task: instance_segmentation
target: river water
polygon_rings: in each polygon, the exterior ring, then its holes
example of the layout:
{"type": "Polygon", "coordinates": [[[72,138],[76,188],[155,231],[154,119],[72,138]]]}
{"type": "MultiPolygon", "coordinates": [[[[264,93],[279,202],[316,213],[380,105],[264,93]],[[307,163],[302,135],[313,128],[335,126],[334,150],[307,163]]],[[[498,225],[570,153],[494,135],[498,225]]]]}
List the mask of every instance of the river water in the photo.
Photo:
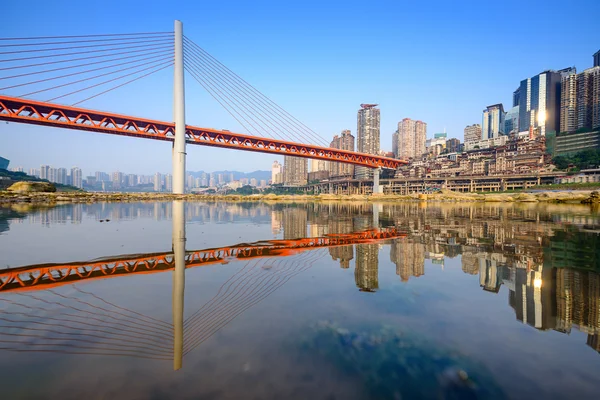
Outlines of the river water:
{"type": "Polygon", "coordinates": [[[70,205],[39,209],[17,206],[0,208],[0,388],[3,399],[400,399],[599,398],[600,388],[600,221],[597,209],[578,205],[494,205],[323,203],[280,204],[159,202],[149,203],[70,205]]]}

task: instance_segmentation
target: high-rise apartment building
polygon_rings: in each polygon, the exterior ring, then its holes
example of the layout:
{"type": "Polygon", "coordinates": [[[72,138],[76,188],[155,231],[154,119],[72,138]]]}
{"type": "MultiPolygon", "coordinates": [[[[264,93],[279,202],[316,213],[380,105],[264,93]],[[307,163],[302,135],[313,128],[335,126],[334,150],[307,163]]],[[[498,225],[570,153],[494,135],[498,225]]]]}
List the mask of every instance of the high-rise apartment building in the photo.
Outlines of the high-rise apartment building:
{"type": "MultiPolygon", "coordinates": [[[[332,148],[351,151],[354,151],[354,136],[352,135],[350,130],[342,130],[341,135],[334,135],[332,142],[330,143],[330,147],[332,148]]],[[[329,174],[330,178],[337,177],[350,177],[350,178],[354,176],[354,165],[345,163],[335,162],[329,162],[329,174]]]]}
{"type": "Polygon", "coordinates": [[[532,129],[539,135],[544,136],[550,132],[559,132],[560,126],[561,90],[560,88],[562,76],[572,74],[573,68],[568,68],[559,71],[547,70],[533,77],[521,81],[520,87],[519,110],[519,132],[527,131],[532,129]]]}
{"type": "Polygon", "coordinates": [[[82,176],[82,172],[80,168],[76,167],[72,167],[74,168],[71,168],[71,185],[76,187],[79,188],[83,188],[82,176]]]}
{"type": "Polygon", "coordinates": [[[161,174],[157,172],[154,177],[154,191],[158,192],[162,191],[162,178],[161,174]]]}
{"type": "Polygon", "coordinates": [[[573,73],[565,74],[561,77],[561,95],[560,118],[560,132],[573,132],[577,130],[577,84],[578,76],[575,70],[571,72],[573,73]]]}
{"type": "Polygon", "coordinates": [[[421,121],[412,120],[409,118],[405,118],[398,123],[397,134],[393,136],[395,139],[397,144],[392,147],[396,149],[395,158],[406,160],[413,159],[419,159],[426,151],[426,140],[427,124],[421,121]]]}
{"type": "Polygon", "coordinates": [[[48,177],[47,179],[51,182],[56,183],[57,181],[57,169],[52,167],[51,167],[49,168],[48,169],[48,177]]]}
{"type": "Polygon", "coordinates": [[[49,174],[50,166],[48,165],[41,165],[40,170],[40,179],[42,179],[49,180],[49,174]]]}
{"type": "Polygon", "coordinates": [[[104,172],[96,171],[95,173],[96,181],[101,182],[109,181],[109,174],[104,172]]]}
{"type": "Polygon", "coordinates": [[[459,152],[461,148],[461,144],[459,139],[453,138],[449,138],[451,139],[446,140],[446,149],[448,153],[452,153],[459,152]]]}
{"type": "Polygon", "coordinates": [[[577,128],[582,128],[593,129],[600,128],[600,66],[596,66],[585,70],[577,76],[577,128]]]}
{"type": "Polygon", "coordinates": [[[473,124],[473,125],[466,126],[464,130],[464,143],[468,143],[478,141],[481,139],[482,135],[482,130],[481,125],[477,124],[473,124]]]}
{"type": "Polygon", "coordinates": [[[308,174],[308,159],[300,157],[284,156],[284,168],[283,175],[284,185],[289,186],[299,186],[307,184],[308,174]]]}
{"type": "Polygon", "coordinates": [[[126,177],[126,186],[131,187],[136,186],[138,183],[138,176],[135,174],[128,174],[126,177]]]}
{"type": "Polygon", "coordinates": [[[271,184],[279,184],[283,183],[283,179],[282,166],[278,161],[274,161],[272,165],[271,178],[271,184]]]}
{"type": "Polygon", "coordinates": [[[67,184],[67,172],[66,168],[58,168],[56,171],[56,183],[62,184],[65,185],[67,184]]]}
{"type": "Polygon", "coordinates": [[[173,179],[171,174],[166,174],[164,178],[165,180],[165,191],[170,192],[172,192],[173,188],[173,179]]]}
{"type": "MultiPolygon", "coordinates": [[[[380,110],[376,108],[377,104],[361,104],[361,108],[357,114],[357,128],[356,147],[358,152],[377,155],[380,151],[380,110]]],[[[369,179],[373,177],[373,170],[366,167],[355,167],[355,178],[360,179],[369,179]]]]}
{"type": "Polygon", "coordinates": [[[505,113],[503,106],[501,103],[488,106],[483,112],[482,121],[482,133],[481,140],[492,139],[496,138],[500,135],[503,134],[505,113]]]}
{"type": "Polygon", "coordinates": [[[28,170],[28,175],[33,176],[39,178],[40,176],[40,171],[38,169],[32,168],[28,170]]]}
{"type": "Polygon", "coordinates": [[[112,188],[115,189],[120,189],[123,182],[123,173],[122,173],[118,171],[112,173],[112,188]]]}
{"type": "Polygon", "coordinates": [[[593,66],[596,67],[600,66],[600,50],[593,55],[593,66]]]}
{"type": "Polygon", "coordinates": [[[329,169],[329,164],[327,161],[323,160],[316,160],[312,159],[314,160],[310,160],[310,165],[309,172],[328,171],[329,169]]]}
{"type": "Polygon", "coordinates": [[[561,97],[560,132],[572,133],[582,128],[589,129],[593,129],[600,128],[600,66],[585,69],[581,74],[576,74],[574,68],[567,74],[563,74],[561,81],[561,97]]]}
{"type": "Polygon", "coordinates": [[[191,174],[187,174],[186,177],[186,186],[188,190],[190,190],[194,188],[195,179],[194,178],[191,174]]]}

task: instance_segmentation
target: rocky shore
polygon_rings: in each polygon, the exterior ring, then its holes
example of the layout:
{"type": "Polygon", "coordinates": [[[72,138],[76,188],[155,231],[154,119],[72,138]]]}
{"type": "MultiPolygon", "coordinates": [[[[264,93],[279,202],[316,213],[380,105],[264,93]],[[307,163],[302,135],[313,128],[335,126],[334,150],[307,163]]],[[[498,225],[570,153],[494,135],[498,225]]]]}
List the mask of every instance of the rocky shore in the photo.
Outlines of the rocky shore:
{"type": "Polygon", "coordinates": [[[521,193],[490,193],[484,194],[443,191],[432,194],[388,195],[300,195],[276,195],[272,194],[262,195],[209,195],[191,194],[177,195],[166,193],[114,193],[92,192],[22,192],[0,191],[0,204],[30,203],[37,204],[114,202],[147,202],[181,200],[211,202],[219,201],[242,202],[292,202],[315,201],[358,201],[397,202],[404,201],[427,202],[464,202],[545,203],[588,204],[593,203],[600,204],[600,193],[595,191],[568,191],[521,193]]]}

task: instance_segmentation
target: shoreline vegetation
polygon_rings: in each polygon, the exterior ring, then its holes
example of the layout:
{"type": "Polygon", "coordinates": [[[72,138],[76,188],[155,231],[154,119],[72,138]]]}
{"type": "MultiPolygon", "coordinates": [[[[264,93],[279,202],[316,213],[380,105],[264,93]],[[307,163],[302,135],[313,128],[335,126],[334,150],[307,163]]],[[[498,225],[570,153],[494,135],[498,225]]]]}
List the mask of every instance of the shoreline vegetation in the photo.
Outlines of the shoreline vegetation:
{"type": "Polygon", "coordinates": [[[45,204],[115,202],[150,202],[179,200],[212,202],[216,201],[231,202],[324,202],[332,201],[377,202],[467,202],[506,203],[600,204],[600,192],[588,190],[568,190],[525,192],[505,193],[496,192],[484,193],[462,193],[443,190],[432,194],[386,195],[287,195],[265,194],[240,195],[194,194],[144,193],[96,192],[24,192],[0,191],[0,204],[32,203],[41,205],[45,204]]]}

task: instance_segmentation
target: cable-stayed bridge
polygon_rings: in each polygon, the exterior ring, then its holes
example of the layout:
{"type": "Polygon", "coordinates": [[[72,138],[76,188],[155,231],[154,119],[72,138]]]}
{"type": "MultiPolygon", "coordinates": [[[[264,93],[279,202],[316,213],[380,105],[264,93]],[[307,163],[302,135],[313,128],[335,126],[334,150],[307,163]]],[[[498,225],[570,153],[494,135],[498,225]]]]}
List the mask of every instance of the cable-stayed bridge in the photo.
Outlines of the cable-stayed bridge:
{"type": "MultiPolygon", "coordinates": [[[[173,32],[7,38],[0,38],[0,119],[5,121],[128,136],[173,142],[173,193],[184,193],[186,145],[191,144],[347,163],[375,169],[383,168],[394,169],[407,162],[401,160],[370,154],[331,148],[326,140],[213,57],[190,38],[183,35],[183,24],[176,20],[173,32]],[[174,72],[173,98],[174,122],[166,122],[83,108],[81,104],[172,67],[174,72]],[[239,133],[187,125],[185,115],[185,72],[204,88],[248,133],[239,133]]],[[[379,191],[379,174],[374,174],[374,193],[379,191]]]]}

